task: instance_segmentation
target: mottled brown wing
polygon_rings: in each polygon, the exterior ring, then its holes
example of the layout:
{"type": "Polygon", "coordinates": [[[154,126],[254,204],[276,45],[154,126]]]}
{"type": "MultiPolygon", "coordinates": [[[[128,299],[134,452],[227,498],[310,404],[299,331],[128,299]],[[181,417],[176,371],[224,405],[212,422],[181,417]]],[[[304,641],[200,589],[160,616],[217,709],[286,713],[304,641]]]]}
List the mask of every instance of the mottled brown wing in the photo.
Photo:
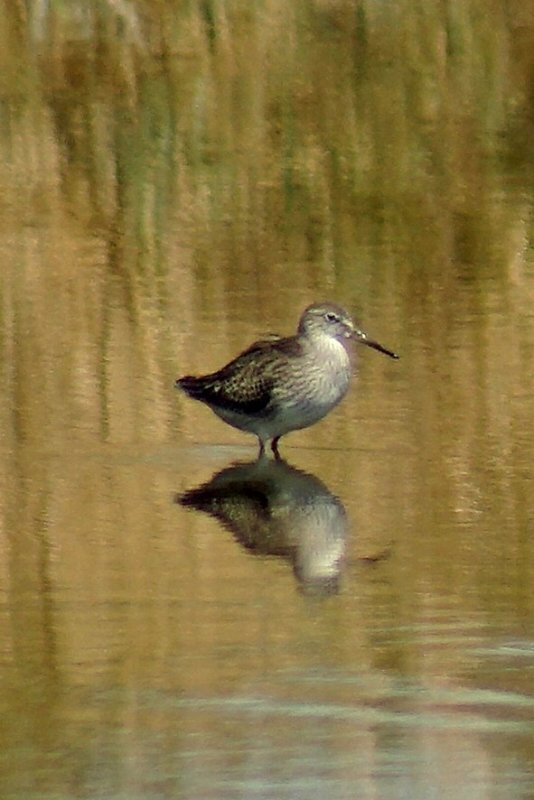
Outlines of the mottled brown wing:
{"type": "Polygon", "coordinates": [[[267,409],[271,401],[273,384],[275,384],[281,365],[286,365],[289,358],[296,353],[294,340],[272,336],[267,339],[256,342],[227,365],[215,373],[196,378],[187,375],[176,383],[190,396],[216,407],[245,414],[259,414],[267,409]]]}

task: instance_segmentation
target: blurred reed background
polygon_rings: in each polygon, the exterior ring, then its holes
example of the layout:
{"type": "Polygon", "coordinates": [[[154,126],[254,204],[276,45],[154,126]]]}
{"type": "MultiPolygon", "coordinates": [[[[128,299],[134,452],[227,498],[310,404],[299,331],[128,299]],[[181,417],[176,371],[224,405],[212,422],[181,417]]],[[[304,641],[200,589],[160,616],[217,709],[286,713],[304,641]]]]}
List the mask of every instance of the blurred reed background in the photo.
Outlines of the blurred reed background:
{"type": "MultiPolygon", "coordinates": [[[[99,426],[104,439],[129,420],[137,436],[134,408],[129,416],[127,369],[133,346],[141,357],[144,391],[136,398],[148,437],[168,435],[173,411],[166,398],[169,372],[182,362],[183,331],[196,327],[196,309],[217,308],[223,337],[230,326],[241,341],[240,321],[227,306],[239,297],[251,303],[262,327],[267,319],[286,320],[289,297],[296,286],[320,297],[334,285],[338,298],[357,298],[363,309],[370,294],[391,295],[403,306],[395,339],[422,327],[438,358],[443,331],[451,336],[458,283],[494,278],[496,296],[523,287],[523,254],[532,224],[526,192],[532,181],[532,110],[534,106],[534,19],[529,5],[517,2],[349,2],[345,0],[229,2],[68,2],[4,3],[0,25],[2,296],[2,362],[6,399],[2,411],[4,431],[28,425],[36,436],[44,421],[38,415],[55,408],[63,423],[72,413],[62,407],[66,380],[75,380],[77,430],[99,426]],[[145,323],[135,343],[127,326],[143,321],[169,321],[167,331],[145,323]],[[46,361],[69,361],[69,377],[46,371],[46,361]],[[37,364],[40,395],[51,395],[43,405],[34,390],[37,364]],[[122,331],[110,320],[121,313],[122,331]],[[122,358],[124,363],[108,370],[105,365],[122,358]]],[[[464,371],[467,392],[472,378],[464,371]]]]}

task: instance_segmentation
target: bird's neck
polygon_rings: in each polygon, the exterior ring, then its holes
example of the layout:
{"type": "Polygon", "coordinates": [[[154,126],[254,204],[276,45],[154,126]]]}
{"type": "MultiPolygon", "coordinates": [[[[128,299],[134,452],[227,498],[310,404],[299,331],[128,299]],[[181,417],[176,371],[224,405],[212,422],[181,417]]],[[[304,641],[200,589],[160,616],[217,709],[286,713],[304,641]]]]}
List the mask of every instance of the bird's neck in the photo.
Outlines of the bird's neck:
{"type": "Polygon", "coordinates": [[[351,353],[349,346],[349,340],[340,339],[319,333],[312,334],[305,337],[307,341],[309,349],[331,359],[336,359],[345,361],[351,353]]]}

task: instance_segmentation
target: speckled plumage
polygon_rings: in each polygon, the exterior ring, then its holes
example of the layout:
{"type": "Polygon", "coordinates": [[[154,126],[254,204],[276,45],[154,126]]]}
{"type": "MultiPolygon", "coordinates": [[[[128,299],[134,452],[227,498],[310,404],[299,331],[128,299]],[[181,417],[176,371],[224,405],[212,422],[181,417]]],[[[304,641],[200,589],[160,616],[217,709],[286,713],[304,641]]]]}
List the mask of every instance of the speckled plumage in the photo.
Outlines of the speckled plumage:
{"type": "Polygon", "coordinates": [[[277,444],[280,437],[290,431],[308,427],[321,419],[342,400],[348,389],[351,375],[350,340],[354,339],[396,358],[395,354],[368,338],[355,325],[346,311],[333,303],[319,303],[308,307],[302,314],[296,335],[285,338],[274,336],[256,342],[217,372],[201,377],[186,376],[177,380],[176,385],[192,398],[204,402],[223,420],[234,427],[258,436],[261,454],[266,442],[271,440],[273,452],[278,455],[277,444]]]}

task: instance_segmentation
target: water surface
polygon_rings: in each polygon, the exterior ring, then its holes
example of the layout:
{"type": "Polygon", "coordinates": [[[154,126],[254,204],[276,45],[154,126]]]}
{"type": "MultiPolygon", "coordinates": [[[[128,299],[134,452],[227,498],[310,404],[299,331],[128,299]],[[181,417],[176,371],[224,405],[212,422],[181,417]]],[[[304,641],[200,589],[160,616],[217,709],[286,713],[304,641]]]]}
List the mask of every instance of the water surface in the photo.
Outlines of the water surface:
{"type": "Polygon", "coordinates": [[[93,8],[56,3],[9,7],[2,30],[0,165],[0,365],[4,390],[0,413],[0,710],[0,795],[7,800],[75,798],[178,798],[186,800],[332,798],[527,800],[534,795],[533,433],[534,267],[532,256],[532,25],[523,9],[473,3],[457,7],[360,4],[357,15],[351,3],[169,4],[164,8],[105,3],[93,8]],[[358,377],[342,405],[317,426],[282,439],[283,463],[256,464],[256,442],[173,390],[177,375],[212,371],[262,334],[294,332],[302,308],[324,298],[350,308],[368,333],[402,355],[397,363],[363,347],[357,354],[358,377]]]}

